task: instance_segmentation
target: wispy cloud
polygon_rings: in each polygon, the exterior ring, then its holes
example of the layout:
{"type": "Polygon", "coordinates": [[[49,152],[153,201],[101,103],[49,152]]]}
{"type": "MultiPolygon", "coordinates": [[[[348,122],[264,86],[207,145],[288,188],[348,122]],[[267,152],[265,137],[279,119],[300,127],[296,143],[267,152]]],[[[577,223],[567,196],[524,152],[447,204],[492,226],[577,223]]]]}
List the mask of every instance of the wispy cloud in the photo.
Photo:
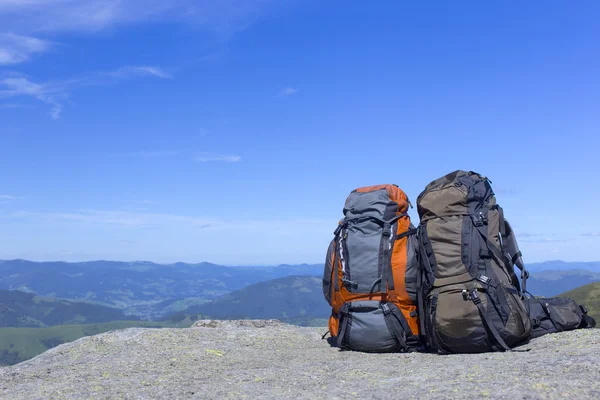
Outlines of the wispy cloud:
{"type": "MultiPolygon", "coordinates": [[[[181,0],[159,1],[137,0],[0,0],[0,65],[14,65],[30,60],[34,55],[46,52],[55,46],[56,42],[44,39],[66,32],[84,34],[91,34],[129,24],[136,24],[152,21],[183,21],[195,27],[199,27],[214,34],[218,40],[225,40],[254,23],[259,18],[264,15],[266,9],[275,7],[276,3],[272,0],[181,0]]],[[[172,74],[159,66],[147,65],[128,65],[112,71],[97,72],[65,81],[41,82],[36,78],[22,77],[0,78],[0,99],[8,97],[28,96],[49,105],[52,119],[57,119],[62,115],[64,101],[72,90],[88,85],[112,83],[114,79],[125,79],[135,77],[172,78],[172,74]]]]}
{"type": "Polygon", "coordinates": [[[588,237],[600,237],[600,232],[587,232],[589,233],[585,233],[581,234],[581,236],[588,237]]]}
{"type": "Polygon", "coordinates": [[[515,189],[508,187],[498,187],[493,189],[495,194],[497,195],[504,196],[513,196],[517,195],[517,191],[515,189]]]}
{"type": "Polygon", "coordinates": [[[291,87],[287,87],[283,89],[276,95],[276,97],[280,97],[289,96],[297,93],[298,91],[298,89],[291,87]]]}
{"type": "Polygon", "coordinates": [[[0,109],[13,109],[24,108],[27,106],[21,105],[23,104],[11,103],[0,103],[0,109]]]}
{"type": "Polygon", "coordinates": [[[227,154],[219,154],[202,152],[195,155],[194,160],[198,162],[237,162],[241,161],[241,157],[239,155],[227,154]]]}
{"type": "Polygon", "coordinates": [[[15,219],[37,219],[49,222],[99,224],[127,226],[140,226],[149,225],[161,220],[161,216],[148,214],[119,211],[76,210],[71,212],[46,213],[40,212],[21,211],[5,215],[4,218],[15,219]]]}
{"type": "Polygon", "coordinates": [[[0,15],[3,19],[4,29],[15,31],[60,32],[95,32],[121,25],[157,20],[183,21],[206,27],[222,35],[229,35],[246,27],[256,20],[267,6],[271,6],[275,2],[268,0],[181,0],[159,1],[137,0],[0,0],[0,15]]]}
{"type": "Polygon", "coordinates": [[[567,242],[573,240],[570,238],[565,238],[559,239],[550,237],[530,238],[524,237],[526,238],[524,238],[520,240],[517,238],[518,241],[524,243],[558,243],[567,242]]]}
{"type": "Polygon", "coordinates": [[[50,106],[50,114],[53,119],[60,118],[63,108],[63,103],[65,99],[69,97],[72,91],[88,86],[100,86],[112,83],[114,80],[125,79],[134,76],[142,76],[166,78],[171,76],[158,67],[143,67],[127,66],[108,73],[102,72],[91,73],[64,80],[41,83],[37,83],[23,75],[14,73],[3,78],[0,76],[0,99],[4,98],[21,97],[29,97],[40,101],[50,106]]]}
{"type": "Polygon", "coordinates": [[[134,200],[133,202],[134,204],[149,205],[153,205],[157,203],[151,200],[134,200]]]}
{"type": "Polygon", "coordinates": [[[68,94],[65,85],[60,83],[50,83],[40,84],[33,82],[26,78],[21,76],[0,79],[0,98],[6,98],[22,96],[26,96],[34,98],[50,106],[50,114],[53,119],[59,119],[63,107],[60,100],[65,98],[68,94]]]}
{"type": "Polygon", "coordinates": [[[157,149],[153,150],[145,150],[120,153],[114,155],[119,156],[149,158],[167,158],[175,156],[178,156],[183,159],[196,161],[197,162],[228,162],[232,163],[241,161],[241,156],[233,154],[227,154],[208,152],[202,152],[191,150],[182,150],[157,149]]]}
{"type": "MultiPolygon", "coordinates": [[[[34,37],[15,34],[16,33],[0,33],[0,65],[8,65],[21,63],[30,59],[34,54],[46,52],[51,48],[52,44],[51,42],[39,39],[34,37]]],[[[0,0],[0,6],[3,2],[0,0]]]]}
{"type": "Polygon", "coordinates": [[[161,78],[172,78],[172,76],[159,67],[153,66],[126,66],[118,69],[114,71],[108,73],[108,75],[119,78],[126,78],[136,76],[149,76],[161,78]]]}
{"type": "MultiPolygon", "coordinates": [[[[37,223],[70,223],[92,225],[108,225],[124,227],[151,227],[170,226],[191,227],[205,229],[222,229],[229,230],[234,217],[225,218],[209,216],[200,216],[144,212],[101,210],[74,210],[67,212],[43,212],[21,211],[4,214],[0,214],[0,218],[5,219],[33,221],[37,223]]],[[[276,219],[271,220],[265,219],[241,218],[234,220],[238,228],[263,230],[272,227],[276,227],[284,232],[290,232],[290,226],[314,226],[318,225],[327,227],[336,221],[313,219],[292,218],[284,220],[276,219]]]]}
{"type": "Polygon", "coordinates": [[[518,236],[520,238],[525,238],[538,237],[542,236],[541,234],[533,233],[519,233],[518,236]]]}
{"type": "Polygon", "coordinates": [[[180,154],[180,151],[176,150],[143,150],[141,151],[126,153],[123,155],[130,156],[139,157],[156,158],[169,157],[174,156],[180,154]]]}
{"type": "Polygon", "coordinates": [[[16,200],[17,198],[16,196],[3,194],[1,195],[0,196],[0,200],[16,200]]]}

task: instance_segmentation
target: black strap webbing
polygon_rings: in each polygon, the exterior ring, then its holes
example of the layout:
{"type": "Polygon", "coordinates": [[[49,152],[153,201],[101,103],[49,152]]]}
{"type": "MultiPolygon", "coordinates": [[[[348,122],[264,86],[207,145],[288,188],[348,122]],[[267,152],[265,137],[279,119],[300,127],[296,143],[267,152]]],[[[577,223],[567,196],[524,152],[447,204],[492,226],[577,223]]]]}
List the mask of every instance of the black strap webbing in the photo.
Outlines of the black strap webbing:
{"type": "Polygon", "coordinates": [[[488,332],[492,334],[494,339],[502,350],[507,351],[512,350],[506,344],[500,335],[495,326],[490,320],[486,310],[483,305],[477,293],[477,290],[473,289],[470,293],[470,297],[473,302],[477,307],[484,323],[487,328],[488,332]]]}
{"type": "Polygon", "coordinates": [[[345,303],[341,308],[339,313],[340,317],[343,321],[341,326],[338,330],[338,334],[336,344],[337,347],[342,348],[343,344],[343,340],[348,326],[349,320],[350,319],[348,311],[349,311],[349,303],[345,303]]]}
{"type": "Polygon", "coordinates": [[[388,328],[393,333],[401,347],[404,349],[407,349],[406,340],[405,341],[406,332],[411,332],[406,321],[399,311],[394,306],[390,307],[387,303],[382,303],[381,305],[388,328]]]}
{"type": "Polygon", "coordinates": [[[512,256],[512,257],[511,261],[514,265],[518,259],[522,257],[522,255],[521,251],[518,251],[517,253],[512,256]]]}
{"type": "Polygon", "coordinates": [[[476,226],[477,231],[478,231],[484,240],[488,249],[501,261],[507,266],[509,266],[510,262],[505,255],[496,245],[490,242],[489,241],[487,237],[483,231],[483,228],[480,226],[476,226]]]}
{"type": "Polygon", "coordinates": [[[420,329],[420,335],[425,336],[425,316],[426,314],[424,306],[423,293],[422,277],[423,271],[419,270],[417,274],[417,300],[418,314],[420,329]]]}
{"type": "Polygon", "coordinates": [[[581,328],[593,328],[596,326],[596,322],[593,318],[586,314],[582,315],[582,322],[580,325],[581,328]]]}
{"type": "Polygon", "coordinates": [[[339,263],[343,262],[344,256],[342,249],[343,243],[342,245],[343,235],[343,227],[340,225],[336,231],[334,237],[337,241],[333,259],[332,267],[335,271],[334,276],[334,291],[335,293],[339,292],[339,274],[338,261],[339,263]]]}
{"type": "Polygon", "coordinates": [[[415,229],[410,229],[396,236],[396,240],[399,240],[407,236],[413,235],[417,233],[418,229],[419,228],[413,228],[415,229]]]}
{"type": "Polygon", "coordinates": [[[500,233],[503,238],[506,236],[506,229],[504,216],[503,209],[499,206],[497,206],[497,210],[499,215],[499,227],[500,233]]]}
{"type": "Polygon", "coordinates": [[[502,251],[494,244],[489,241],[486,235],[483,231],[483,226],[475,226],[475,227],[483,239],[486,244],[486,246],[500,262],[502,262],[510,276],[513,284],[521,292],[521,286],[510,261],[502,251]]]}
{"type": "Polygon", "coordinates": [[[526,282],[529,276],[522,259],[522,254],[518,246],[514,232],[508,220],[504,219],[500,221],[502,226],[504,227],[504,233],[502,237],[503,247],[510,257],[511,265],[516,265],[521,271],[521,285],[522,291],[526,291],[526,282]]]}

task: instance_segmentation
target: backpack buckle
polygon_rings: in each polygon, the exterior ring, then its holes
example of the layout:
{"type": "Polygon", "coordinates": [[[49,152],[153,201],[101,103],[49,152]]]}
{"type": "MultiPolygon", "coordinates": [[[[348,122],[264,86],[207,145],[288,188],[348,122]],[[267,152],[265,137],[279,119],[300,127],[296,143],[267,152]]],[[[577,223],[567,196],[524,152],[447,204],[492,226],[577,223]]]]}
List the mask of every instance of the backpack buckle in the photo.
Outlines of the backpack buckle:
{"type": "Polygon", "coordinates": [[[474,288],[470,293],[470,298],[472,302],[476,305],[480,304],[481,302],[481,300],[478,295],[476,290],[474,288]]]}
{"type": "Polygon", "coordinates": [[[345,220],[343,219],[341,220],[340,220],[334,232],[334,236],[338,236],[338,235],[348,224],[349,223],[345,220]]]}
{"type": "Polygon", "coordinates": [[[484,225],[487,225],[488,221],[488,219],[486,215],[484,215],[484,213],[480,211],[478,214],[472,215],[472,219],[474,224],[476,227],[480,227],[484,225]]]}
{"type": "Polygon", "coordinates": [[[355,282],[350,280],[346,277],[343,277],[342,280],[343,285],[348,288],[353,289],[358,289],[358,283],[355,282]]]}
{"type": "Polygon", "coordinates": [[[383,303],[382,305],[381,303],[381,308],[383,311],[384,315],[388,315],[391,314],[391,310],[388,305],[387,303],[383,303]]]}
{"type": "Polygon", "coordinates": [[[579,305],[580,310],[584,313],[582,314],[586,314],[588,313],[588,309],[583,305],[579,305]]]}

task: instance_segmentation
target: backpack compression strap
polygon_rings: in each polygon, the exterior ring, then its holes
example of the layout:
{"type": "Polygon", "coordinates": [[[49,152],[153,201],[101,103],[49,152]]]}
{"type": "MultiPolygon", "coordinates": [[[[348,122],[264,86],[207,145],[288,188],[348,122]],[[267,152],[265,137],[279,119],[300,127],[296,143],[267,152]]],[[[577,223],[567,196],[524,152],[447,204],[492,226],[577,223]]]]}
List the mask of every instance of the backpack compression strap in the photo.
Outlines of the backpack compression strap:
{"type": "Polygon", "coordinates": [[[501,217],[500,223],[503,243],[504,247],[507,252],[510,259],[511,263],[519,268],[521,272],[521,281],[522,291],[526,291],[526,282],[529,276],[528,272],[525,268],[522,258],[522,254],[518,246],[514,232],[508,220],[504,219],[502,212],[501,217]]]}
{"type": "MultiPolygon", "coordinates": [[[[487,247],[497,259],[503,263],[512,280],[514,285],[520,293],[522,292],[522,288],[516,275],[515,276],[513,265],[506,255],[494,244],[489,241],[483,229],[483,223],[475,223],[474,225],[476,229],[480,234],[484,241],[487,247]]],[[[526,283],[527,275],[522,274],[522,283],[526,283]]]]}
{"type": "Polygon", "coordinates": [[[411,332],[407,322],[404,317],[395,305],[391,307],[386,303],[382,303],[381,308],[384,314],[384,318],[386,319],[386,324],[389,330],[393,333],[400,345],[403,349],[407,349],[406,338],[408,332],[411,332]],[[402,329],[399,329],[401,325],[402,329]]]}
{"type": "Polygon", "coordinates": [[[476,289],[472,289],[470,293],[469,293],[471,301],[476,305],[483,320],[484,324],[487,328],[488,332],[492,333],[493,337],[500,347],[505,351],[511,350],[504,341],[501,337],[494,324],[490,321],[485,308],[484,308],[480,298],[479,297],[476,289]]]}

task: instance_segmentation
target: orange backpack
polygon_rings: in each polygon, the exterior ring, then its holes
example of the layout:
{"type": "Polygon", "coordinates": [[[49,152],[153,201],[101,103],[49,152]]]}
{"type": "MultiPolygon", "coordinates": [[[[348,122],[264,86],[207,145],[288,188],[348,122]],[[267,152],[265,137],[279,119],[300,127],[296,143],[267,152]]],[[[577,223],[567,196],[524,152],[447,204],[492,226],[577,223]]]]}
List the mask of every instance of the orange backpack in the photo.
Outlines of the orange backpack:
{"type": "Polygon", "coordinates": [[[407,213],[410,202],[407,196],[397,185],[387,184],[360,188],[352,191],[346,200],[343,212],[345,217],[340,221],[328,248],[323,277],[323,293],[332,310],[329,322],[330,343],[334,346],[351,350],[367,352],[392,352],[417,350],[423,342],[420,336],[417,309],[417,293],[419,285],[417,229],[413,226],[407,213]]]}

